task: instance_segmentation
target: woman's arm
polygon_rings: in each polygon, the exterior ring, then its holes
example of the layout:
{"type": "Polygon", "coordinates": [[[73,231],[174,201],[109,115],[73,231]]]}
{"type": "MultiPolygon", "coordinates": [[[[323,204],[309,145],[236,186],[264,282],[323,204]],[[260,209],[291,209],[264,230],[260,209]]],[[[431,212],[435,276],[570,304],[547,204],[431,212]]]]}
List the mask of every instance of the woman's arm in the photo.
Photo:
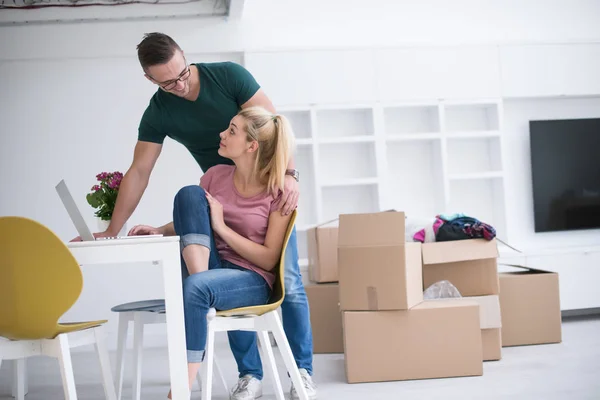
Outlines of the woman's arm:
{"type": "Polygon", "coordinates": [[[261,245],[246,238],[238,234],[224,224],[214,231],[240,256],[261,268],[267,271],[271,271],[277,264],[280,258],[281,253],[285,236],[291,215],[282,216],[278,210],[270,214],[268,224],[267,232],[264,245],[261,245]]]}

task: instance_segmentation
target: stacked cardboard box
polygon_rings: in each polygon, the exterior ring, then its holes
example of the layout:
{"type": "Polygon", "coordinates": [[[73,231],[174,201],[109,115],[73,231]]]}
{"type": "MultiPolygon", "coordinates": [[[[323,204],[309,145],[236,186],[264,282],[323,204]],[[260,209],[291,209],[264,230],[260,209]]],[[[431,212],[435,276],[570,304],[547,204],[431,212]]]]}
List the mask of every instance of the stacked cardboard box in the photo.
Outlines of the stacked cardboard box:
{"type": "Polygon", "coordinates": [[[310,308],[310,315],[313,337],[313,350],[314,354],[327,353],[343,353],[342,317],[339,306],[338,262],[337,258],[338,228],[337,219],[315,226],[307,231],[309,264],[309,278],[312,284],[305,286],[310,308]]]}
{"type": "Polygon", "coordinates": [[[349,383],[482,375],[482,341],[479,306],[475,301],[461,300],[423,301],[423,282],[421,256],[421,244],[405,242],[404,212],[386,212],[384,213],[341,215],[339,223],[338,254],[340,289],[340,306],[343,313],[345,362],[347,379],[349,383]]]}
{"type": "Polygon", "coordinates": [[[499,296],[500,290],[497,265],[498,250],[496,240],[488,241],[484,239],[465,240],[444,242],[426,243],[422,245],[423,263],[423,279],[425,288],[439,281],[446,280],[453,284],[458,290],[465,301],[476,301],[480,306],[480,319],[484,361],[501,359],[501,330],[502,322],[499,296]]]}
{"type": "Polygon", "coordinates": [[[559,292],[559,281],[557,273],[527,268],[522,266],[515,266],[522,270],[515,272],[505,272],[499,274],[500,290],[500,300],[502,312],[502,346],[512,346],[538,344],[557,343],[561,342],[562,337],[561,330],[561,316],[559,292]]]}

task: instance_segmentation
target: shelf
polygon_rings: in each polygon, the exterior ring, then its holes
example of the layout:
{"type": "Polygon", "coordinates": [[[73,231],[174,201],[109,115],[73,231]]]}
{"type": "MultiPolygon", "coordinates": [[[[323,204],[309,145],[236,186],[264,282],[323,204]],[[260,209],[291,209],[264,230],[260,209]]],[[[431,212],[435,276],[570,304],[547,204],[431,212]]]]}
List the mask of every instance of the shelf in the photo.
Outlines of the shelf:
{"type": "Polygon", "coordinates": [[[312,145],[314,141],[313,140],[312,138],[296,138],[295,143],[299,146],[307,146],[312,145]]]}
{"type": "Polygon", "coordinates": [[[505,174],[501,171],[491,171],[489,172],[473,173],[457,174],[449,175],[449,180],[469,180],[486,179],[490,179],[503,178],[505,174]]]}
{"type": "Polygon", "coordinates": [[[351,186],[370,185],[374,185],[379,183],[379,178],[374,177],[372,178],[362,178],[348,179],[337,181],[326,182],[321,184],[321,187],[325,188],[326,187],[340,187],[351,186]]]}
{"type": "Polygon", "coordinates": [[[438,139],[442,138],[440,133],[418,133],[414,134],[391,135],[386,137],[385,140],[388,142],[415,141],[425,141],[438,139]]]}
{"type": "Polygon", "coordinates": [[[375,143],[370,143],[339,143],[319,144],[318,149],[318,162],[319,180],[322,182],[335,182],[353,179],[372,178],[377,176],[375,149],[375,143]]]}
{"type": "Polygon", "coordinates": [[[297,167],[301,174],[299,183],[301,196],[299,197],[298,214],[297,224],[302,225],[316,223],[317,221],[317,202],[315,194],[315,181],[314,172],[313,153],[311,148],[302,147],[296,150],[295,162],[297,167]]]}
{"type": "Polygon", "coordinates": [[[318,143],[326,144],[330,144],[359,143],[366,143],[375,141],[375,136],[359,136],[337,137],[319,138],[318,143]]]}
{"type": "Polygon", "coordinates": [[[500,137],[479,137],[475,138],[457,138],[447,141],[447,149],[448,175],[459,175],[477,173],[487,173],[491,172],[502,171],[501,150],[500,137]]]}
{"type": "Polygon", "coordinates": [[[421,133],[440,132],[438,105],[408,105],[406,106],[385,107],[383,111],[385,130],[386,135],[399,135],[421,133]]]}
{"type": "Polygon", "coordinates": [[[441,162],[441,141],[436,140],[428,141],[394,142],[388,144],[386,153],[388,169],[387,174],[387,181],[385,187],[387,196],[385,203],[382,207],[386,209],[392,208],[404,211],[409,217],[432,217],[442,212],[444,208],[444,193],[443,174],[441,162]]]}
{"type": "Polygon", "coordinates": [[[457,132],[449,133],[445,136],[449,139],[457,139],[480,138],[491,138],[500,137],[500,131],[496,130],[490,131],[479,131],[461,132],[457,132]]]}
{"type": "Polygon", "coordinates": [[[316,111],[316,117],[317,135],[319,139],[355,136],[374,136],[373,112],[373,108],[350,108],[348,109],[320,109],[316,111]]]}
{"type": "Polygon", "coordinates": [[[299,111],[283,111],[281,114],[288,118],[295,136],[297,139],[304,138],[308,138],[312,137],[311,121],[310,116],[310,111],[299,111]]]}
{"type": "Polygon", "coordinates": [[[502,238],[506,237],[505,226],[505,221],[503,183],[502,179],[476,179],[474,180],[459,180],[450,182],[450,200],[446,212],[451,213],[464,213],[469,216],[476,218],[483,222],[490,224],[497,230],[498,236],[502,238]]]}
{"type": "Polygon", "coordinates": [[[499,129],[499,114],[498,105],[494,103],[484,104],[450,104],[444,105],[445,113],[445,129],[447,132],[490,131],[499,129]]]}
{"type": "Polygon", "coordinates": [[[322,189],[323,213],[323,221],[327,221],[336,218],[341,214],[358,213],[366,213],[379,211],[378,191],[376,185],[366,185],[362,186],[356,185],[357,186],[334,187],[327,187],[322,189]]]}

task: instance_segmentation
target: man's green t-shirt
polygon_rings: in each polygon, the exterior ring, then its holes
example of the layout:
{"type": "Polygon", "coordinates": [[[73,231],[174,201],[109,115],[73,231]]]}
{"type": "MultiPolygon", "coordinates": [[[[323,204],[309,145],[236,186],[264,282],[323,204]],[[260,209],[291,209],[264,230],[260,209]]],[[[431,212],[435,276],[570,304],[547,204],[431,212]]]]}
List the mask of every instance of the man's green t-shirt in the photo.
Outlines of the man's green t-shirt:
{"type": "Polygon", "coordinates": [[[195,64],[198,69],[200,80],[200,92],[196,101],[190,101],[166,92],[160,89],[154,94],[141,120],[139,127],[138,140],[162,144],[166,136],[184,145],[191,153],[204,172],[211,167],[218,164],[232,164],[231,160],[221,157],[218,153],[220,139],[219,134],[227,128],[231,120],[238,112],[244,104],[261,88],[253,77],[242,65],[230,62],[204,63],[195,64]]]}

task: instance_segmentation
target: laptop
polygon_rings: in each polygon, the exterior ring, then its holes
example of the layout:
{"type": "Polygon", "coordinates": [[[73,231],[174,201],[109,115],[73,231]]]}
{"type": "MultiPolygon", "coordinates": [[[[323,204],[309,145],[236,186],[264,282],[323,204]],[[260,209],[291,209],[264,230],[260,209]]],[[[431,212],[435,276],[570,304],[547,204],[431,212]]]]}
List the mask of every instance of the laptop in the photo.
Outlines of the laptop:
{"type": "Polygon", "coordinates": [[[95,238],[86,223],[82,215],[68,189],[64,179],[56,185],[56,190],[72,221],[83,242],[84,241],[104,240],[115,239],[136,239],[158,237],[162,237],[162,234],[129,236],[122,236],[95,238]]]}

